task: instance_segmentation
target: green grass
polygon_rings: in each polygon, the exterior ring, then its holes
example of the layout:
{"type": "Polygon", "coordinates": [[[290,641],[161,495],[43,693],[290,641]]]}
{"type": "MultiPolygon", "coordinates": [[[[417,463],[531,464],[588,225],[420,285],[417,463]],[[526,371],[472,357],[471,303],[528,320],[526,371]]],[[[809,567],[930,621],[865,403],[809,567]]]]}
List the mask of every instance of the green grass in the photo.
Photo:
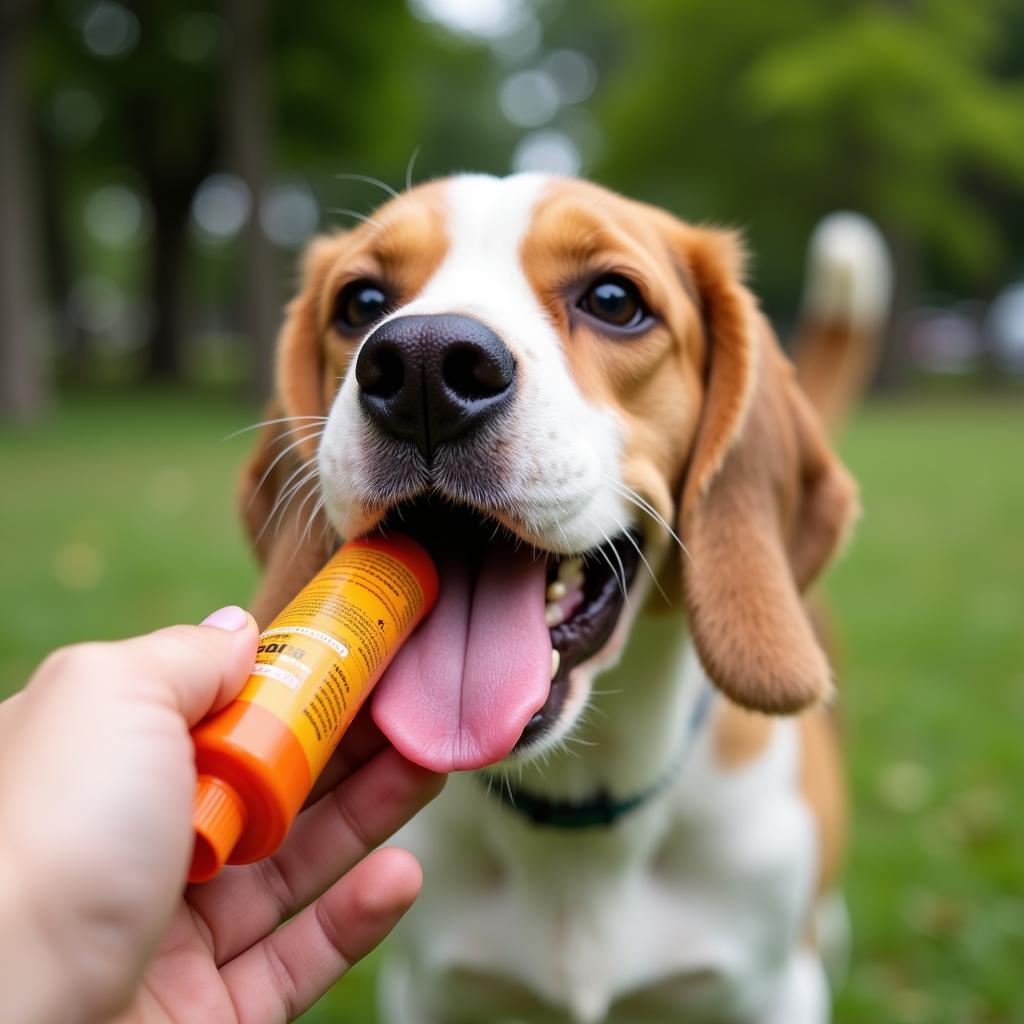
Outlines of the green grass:
{"type": "MultiPolygon", "coordinates": [[[[1017,814],[1024,757],[1024,408],[1006,400],[870,406],[852,426],[842,450],[861,483],[866,514],[849,553],[831,576],[830,588],[844,640],[843,687],[856,827],[847,888],[854,924],[854,957],[848,983],[837,999],[837,1020],[849,1024],[1007,1024],[1024,1019],[1024,990],[1019,981],[1024,953],[1024,824],[1017,814]]],[[[247,435],[223,442],[223,436],[257,418],[255,411],[216,398],[117,397],[68,401],[48,425],[33,431],[0,433],[0,465],[6,485],[0,546],[6,640],[0,653],[0,694],[17,689],[47,649],[79,639],[128,635],[174,621],[197,621],[220,604],[246,601],[257,577],[232,508],[235,471],[251,443],[247,435]]],[[[306,1018],[311,1022],[371,1020],[372,965],[359,970],[306,1018]]]]}
{"type": "Polygon", "coordinates": [[[861,481],[865,516],[849,554],[832,575],[831,588],[846,636],[845,705],[848,710],[851,777],[856,809],[853,854],[847,890],[855,924],[854,971],[839,1004],[839,1020],[981,1024],[1024,1020],[1020,966],[1024,961],[1024,827],[1018,815],[1024,757],[1024,406],[1002,403],[871,408],[850,431],[843,453],[861,481]]]}

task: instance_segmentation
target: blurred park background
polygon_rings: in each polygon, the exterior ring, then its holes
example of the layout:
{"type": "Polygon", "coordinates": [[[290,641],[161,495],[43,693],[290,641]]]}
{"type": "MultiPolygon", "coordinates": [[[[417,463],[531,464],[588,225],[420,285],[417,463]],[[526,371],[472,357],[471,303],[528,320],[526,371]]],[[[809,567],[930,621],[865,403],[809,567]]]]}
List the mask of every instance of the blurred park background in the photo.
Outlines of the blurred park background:
{"type": "MultiPolygon", "coordinates": [[[[839,1023],[1010,1024],[1024,1020],[1024,826],[1018,812],[1024,753],[1024,8],[1018,0],[423,0],[301,4],[261,0],[0,0],[0,472],[5,482],[0,547],[7,640],[0,651],[0,695],[16,689],[47,650],[63,642],[142,631],[246,598],[257,576],[233,513],[233,477],[251,441],[229,435],[257,419],[269,386],[273,338],[307,238],[368,213],[386,196],[362,174],[397,187],[456,170],[577,172],[688,217],[742,226],[753,250],[753,285],[784,335],[796,317],[807,237],[818,218],[837,207],[861,210],[882,227],[896,262],[895,306],[875,388],[839,443],[862,488],[866,515],[850,552],[828,582],[843,633],[842,687],[855,817],[848,890],[855,938],[849,975],[835,1002],[839,1023]]],[[[371,1022],[372,962],[308,1016],[311,1021],[371,1022]]]]}

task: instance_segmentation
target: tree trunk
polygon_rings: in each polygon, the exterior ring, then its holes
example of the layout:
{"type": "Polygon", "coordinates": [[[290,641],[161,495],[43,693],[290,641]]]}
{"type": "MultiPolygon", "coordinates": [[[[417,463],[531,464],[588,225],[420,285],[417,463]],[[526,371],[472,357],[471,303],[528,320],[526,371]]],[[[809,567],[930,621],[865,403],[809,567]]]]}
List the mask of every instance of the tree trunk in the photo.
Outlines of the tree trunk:
{"type": "Polygon", "coordinates": [[[66,377],[75,382],[87,380],[92,353],[88,332],[77,322],[72,314],[69,301],[75,277],[68,219],[64,201],[67,178],[62,172],[61,157],[45,131],[37,127],[34,140],[39,164],[36,177],[41,228],[40,237],[43,255],[42,262],[44,273],[43,304],[52,311],[50,335],[54,346],[54,378],[66,377]]]}
{"type": "MultiPolygon", "coordinates": [[[[125,94],[121,114],[135,169],[141,174],[154,216],[148,296],[153,318],[147,341],[145,376],[153,382],[180,381],[185,367],[186,334],[189,319],[185,305],[188,244],[188,224],[194,193],[213,167],[219,141],[216,119],[207,102],[197,104],[195,96],[177,96],[173,90],[156,84],[125,94]]],[[[170,14],[176,6],[148,3],[144,0],[124,0],[139,20],[140,30],[136,61],[150,61],[154,68],[167,68],[165,46],[170,14]]]]}
{"type": "Polygon", "coordinates": [[[30,0],[1,0],[0,5],[0,416],[18,420],[31,420],[40,416],[48,400],[48,379],[44,376],[37,257],[34,216],[36,209],[31,168],[30,115],[23,79],[22,57],[33,5],[30,0]]]}
{"type": "Polygon", "coordinates": [[[153,318],[149,341],[146,375],[149,380],[157,382],[171,382],[180,380],[183,374],[183,349],[184,258],[190,202],[172,188],[163,193],[159,192],[153,196],[154,224],[152,268],[150,292],[153,318]]]}
{"type": "Polygon", "coordinates": [[[228,61],[224,115],[229,158],[232,168],[247,185],[252,201],[252,211],[243,235],[241,299],[242,329],[250,343],[253,360],[251,386],[252,396],[261,401],[271,394],[274,340],[279,319],[280,303],[276,253],[260,225],[259,205],[267,184],[271,161],[271,135],[266,83],[265,0],[225,0],[224,10],[230,32],[231,49],[228,61]]]}

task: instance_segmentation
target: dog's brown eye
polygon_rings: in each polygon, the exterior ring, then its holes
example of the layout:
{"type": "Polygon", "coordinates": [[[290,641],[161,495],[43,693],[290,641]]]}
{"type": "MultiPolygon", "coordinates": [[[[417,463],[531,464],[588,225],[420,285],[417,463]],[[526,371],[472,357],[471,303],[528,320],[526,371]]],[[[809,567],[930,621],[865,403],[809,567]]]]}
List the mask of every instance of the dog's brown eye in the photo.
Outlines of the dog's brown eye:
{"type": "Polygon", "coordinates": [[[361,279],[350,283],[343,288],[338,297],[335,309],[334,324],[339,330],[346,331],[358,330],[367,327],[382,316],[388,303],[388,298],[382,289],[375,282],[365,279],[361,279]]]}
{"type": "Polygon", "coordinates": [[[594,317],[614,327],[627,329],[636,327],[643,323],[649,315],[636,286],[624,276],[612,274],[598,278],[585,293],[580,300],[579,307],[594,317]]]}

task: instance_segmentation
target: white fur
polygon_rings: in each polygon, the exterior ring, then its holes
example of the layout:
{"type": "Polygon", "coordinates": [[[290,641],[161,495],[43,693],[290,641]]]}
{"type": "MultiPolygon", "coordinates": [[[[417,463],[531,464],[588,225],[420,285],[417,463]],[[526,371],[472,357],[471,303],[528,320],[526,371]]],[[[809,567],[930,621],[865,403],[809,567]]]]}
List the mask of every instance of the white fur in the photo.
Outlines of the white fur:
{"type": "MultiPolygon", "coordinates": [[[[612,414],[587,404],[572,378],[558,336],[527,281],[518,253],[533,208],[548,179],[532,173],[501,179],[476,174],[458,177],[447,187],[449,250],[441,266],[418,296],[392,313],[390,318],[419,314],[460,313],[479,319],[496,331],[517,359],[518,383],[515,414],[502,424],[502,439],[514,456],[514,468],[504,486],[507,504],[528,514],[522,526],[527,537],[545,549],[572,553],[589,549],[620,532],[631,519],[628,506],[613,486],[619,482],[620,428],[612,414]]],[[[359,511],[367,493],[365,455],[360,440],[369,430],[358,404],[354,359],[329,415],[320,448],[320,464],[329,514],[340,535],[350,536],[360,528],[359,511]]]]}
{"type": "Polygon", "coordinates": [[[830,214],[819,223],[812,236],[809,248],[804,303],[805,314],[846,323],[858,328],[879,329],[887,315],[892,291],[892,265],[887,245],[878,228],[867,218],[857,213],[844,211],[830,214]]]}
{"type": "MultiPolygon", "coordinates": [[[[462,1024],[566,1022],[824,1024],[828,1016],[827,994],[818,957],[798,947],[811,908],[818,856],[814,824],[798,790],[799,734],[793,721],[778,721],[764,752],[740,770],[725,771],[716,764],[710,727],[698,733],[673,784],[611,828],[571,832],[534,827],[488,794],[480,778],[461,774],[398,838],[421,858],[425,871],[424,893],[400,930],[382,973],[383,1019],[392,1024],[462,1024]]],[[[503,498],[525,513],[522,529],[545,548],[564,551],[593,548],[631,522],[630,510],[616,492],[622,432],[613,413],[588,404],[573,380],[557,333],[533,293],[520,262],[520,243],[545,179],[522,174],[504,181],[480,176],[458,178],[447,188],[449,251],[424,291],[391,315],[455,312],[480,318],[499,334],[518,359],[519,386],[514,413],[501,427],[514,461],[503,498]]],[[[628,604],[606,649],[573,672],[560,720],[537,759],[507,762],[503,770],[524,787],[552,798],[583,798],[604,787],[620,798],[645,789],[680,755],[697,698],[708,684],[678,614],[648,618],[638,613],[649,585],[641,567],[628,604]]],[[[330,412],[319,462],[332,521],[343,537],[358,527],[367,496],[370,444],[351,370],[330,412]]]]}
{"type": "MultiPolygon", "coordinates": [[[[523,236],[547,178],[525,173],[502,180],[479,174],[455,178],[447,188],[449,252],[420,294],[390,314],[389,320],[407,315],[456,313],[480,319],[498,333],[518,361],[514,413],[501,422],[500,439],[507,467],[502,478],[481,469],[491,493],[492,513],[513,509],[519,514],[518,533],[545,550],[567,553],[583,552],[599,546],[632,524],[632,508],[623,500],[619,461],[622,431],[614,415],[587,402],[573,380],[559,337],[528,282],[519,257],[523,236]]],[[[374,455],[369,439],[373,433],[359,405],[354,360],[331,408],[319,449],[319,465],[326,510],[340,536],[353,536],[366,528],[365,508],[370,491],[368,479],[374,455]]],[[[589,693],[589,677],[578,670],[562,717],[532,749],[535,754],[558,743],[572,726],[589,693]]],[[[457,501],[475,499],[440,480],[434,486],[457,501]]],[[[591,662],[604,665],[617,648],[613,642],[591,662]]]]}
{"type": "MultiPolygon", "coordinates": [[[[673,786],[612,828],[573,832],[534,827],[496,802],[478,778],[461,776],[396,839],[422,858],[426,882],[422,897],[399,932],[382,976],[383,1019],[395,1024],[509,1021],[646,1024],[681,1022],[749,1022],[753,1024],[823,1024],[828,1018],[827,991],[818,957],[798,948],[799,937],[812,904],[818,857],[814,824],[797,788],[800,752],[795,722],[779,720],[767,747],[755,761],[733,772],[723,771],[715,761],[709,728],[700,733],[673,786]]],[[[679,753],[696,700],[707,680],[677,619],[640,617],[623,660],[604,676],[579,739],[589,744],[551,754],[546,766],[524,766],[522,785],[558,797],[582,796],[605,784],[619,797],[648,784],[679,753]]]]}

